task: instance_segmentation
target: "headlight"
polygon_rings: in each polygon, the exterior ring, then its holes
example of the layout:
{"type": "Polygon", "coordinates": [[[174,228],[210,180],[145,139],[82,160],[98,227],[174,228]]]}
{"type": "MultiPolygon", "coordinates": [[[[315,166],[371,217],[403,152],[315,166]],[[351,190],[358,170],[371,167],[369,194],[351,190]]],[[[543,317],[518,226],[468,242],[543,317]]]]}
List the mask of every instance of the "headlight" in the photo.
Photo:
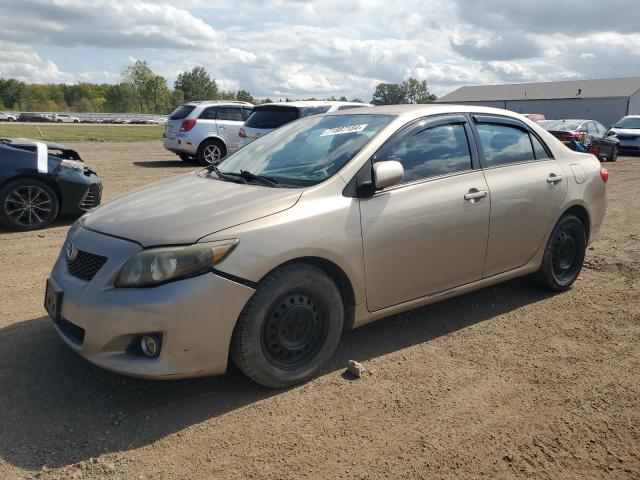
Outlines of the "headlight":
{"type": "Polygon", "coordinates": [[[143,250],[127,261],[121,270],[115,283],[116,287],[139,287],[156,285],[175,279],[197,275],[209,271],[211,267],[224,259],[235,247],[240,242],[236,239],[227,240],[193,245],[184,247],[165,247],[143,250]]]}
{"type": "Polygon", "coordinates": [[[84,163],[76,160],[63,159],[59,164],[59,168],[66,168],[75,170],[80,172],[84,172],[84,167],[85,167],[84,163]]]}

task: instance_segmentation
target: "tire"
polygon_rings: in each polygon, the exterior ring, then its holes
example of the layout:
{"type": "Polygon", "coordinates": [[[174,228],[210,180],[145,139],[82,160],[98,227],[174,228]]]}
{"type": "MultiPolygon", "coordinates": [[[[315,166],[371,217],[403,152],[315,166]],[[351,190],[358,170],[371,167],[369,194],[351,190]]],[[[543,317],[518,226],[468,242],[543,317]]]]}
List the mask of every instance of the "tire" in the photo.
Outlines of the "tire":
{"type": "Polygon", "coordinates": [[[608,161],[615,162],[617,161],[619,153],[619,149],[616,145],[614,148],[613,146],[612,152],[608,159],[608,161]]]}
{"type": "Polygon", "coordinates": [[[57,123],[63,123],[62,120],[57,120],[57,123]]]}
{"type": "Polygon", "coordinates": [[[260,385],[273,388],[282,388],[306,381],[318,372],[325,362],[332,357],[337,347],[343,327],[344,313],[342,298],[337,286],[325,272],[316,267],[302,264],[297,264],[284,267],[270,274],[259,284],[255,293],[245,307],[235,327],[231,343],[231,358],[239,369],[247,376],[260,385]]]}
{"type": "Polygon", "coordinates": [[[194,157],[187,154],[181,153],[182,154],[178,154],[179,158],[184,162],[190,162],[194,161],[194,157]]]}
{"type": "Polygon", "coordinates": [[[57,217],[59,206],[59,201],[53,189],[41,181],[34,179],[20,179],[9,183],[0,190],[0,220],[7,228],[18,231],[26,231],[39,229],[50,225],[57,217]],[[31,205],[30,209],[27,205],[31,205]]]}
{"type": "Polygon", "coordinates": [[[584,225],[576,216],[569,214],[560,218],[553,231],[546,246],[541,267],[536,275],[538,282],[547,289],[557,292],[568,290],[577,278],[583,266],[586,248],[586,237],[584,225]]]}
{"type": "Polygon", "coordinates": [[[199,163],[204,166],[207,166],[222,159],[226,156],[226,148],[220,140],[214,139],[207,139],[200,144],[196,157],[199,163]]]}

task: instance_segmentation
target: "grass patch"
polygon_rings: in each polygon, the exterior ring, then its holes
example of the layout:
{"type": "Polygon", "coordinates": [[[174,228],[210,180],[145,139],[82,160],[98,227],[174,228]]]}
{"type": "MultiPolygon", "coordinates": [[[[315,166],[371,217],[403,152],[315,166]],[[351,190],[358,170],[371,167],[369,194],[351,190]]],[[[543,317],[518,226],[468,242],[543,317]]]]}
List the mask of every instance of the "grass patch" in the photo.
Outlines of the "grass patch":
{"type": "Polygon", "coordinates": [[[104,125],[82,124],[38,124],[6,123],[2,122],[0,126],[0,138],[13,138],[17,137],[57,142],[70,141],[111,141],[120,142],[143,141],[155,141],[160,140],[164,129],[164,125],[104,125]]]}

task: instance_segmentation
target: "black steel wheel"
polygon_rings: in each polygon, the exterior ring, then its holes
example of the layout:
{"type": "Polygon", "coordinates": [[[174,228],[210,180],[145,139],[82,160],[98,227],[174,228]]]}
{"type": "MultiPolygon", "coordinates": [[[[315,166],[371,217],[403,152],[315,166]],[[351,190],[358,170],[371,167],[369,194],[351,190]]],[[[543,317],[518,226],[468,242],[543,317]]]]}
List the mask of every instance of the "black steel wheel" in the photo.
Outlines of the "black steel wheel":
{"type": "Polygon", "coordinates": [[[340,339],[343,326],[344,308],[340,292],[333,280],[322,270],[314,266],[305,264],[293,264],[284,266],[266,276],[259,284],[254,294],[245,307],[235,327],[230,350],[233,361],[244,374],[261,385],[274,388],[280,388],[303,382],[314,376],[333,355],[340,339]]]}
{"type": "Polygon", "coordinates": [[[54,221],[57,215],[59,206],[56,194],[47,184],[34,179],[22,179],[7,184],[0,192],[0,219],[8,228],[21,231],[33,230],[45,227],[54,221]]]}
{"type": "Polygon", "coordinates": [[[570,214],[562,217],[556,225],[550,237],[546,247],[541,267],[537,274],[538,280],[546,287],[554,291],[562,291],[570,288],[577,278],[583,266],[586,248],[586,236],[584,226],[576,216],[570,214]]]}
{"type": "Polygon", "coordinates": [[[619,148],[616,146],[614,146],[612,150],[612,152],[609,158],[609,161],[613,162],[617,161],[619,153],[619,148]]]}
{"type": "Polygon", "coordinates": [[[262,344],[266,358],[274,365],[283,369],[294,369],[304,364],[316,354],[326,339],[328,322],[327,311],[322,298],[318,297],[313,291],[294,290],[282,296],[275,302],[266,317],[263,329],[262,344]]]}

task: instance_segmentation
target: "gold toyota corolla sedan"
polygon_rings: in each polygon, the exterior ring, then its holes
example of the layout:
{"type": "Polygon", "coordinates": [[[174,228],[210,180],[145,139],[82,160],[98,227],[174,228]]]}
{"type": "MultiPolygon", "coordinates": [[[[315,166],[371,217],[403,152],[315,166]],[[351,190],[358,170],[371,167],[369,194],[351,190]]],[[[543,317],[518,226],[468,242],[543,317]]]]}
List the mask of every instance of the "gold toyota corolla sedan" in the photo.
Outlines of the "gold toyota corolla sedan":
{"type": "Polygon", "coordinates": [[[106,369],[138,377],[165,379],[222,374],[231,359],[249,378],[268,387],[283,387],[310,379],[334,353],[343,330],[361,326],[380,318],[531,273],[546,287],[559,292],[570,287],[582,268],[586,247],[598,233],[605,213],[605,185],[608,175],[594,156],[573,152],[540,127],[517,114],[499,109],[445,105],[404,105],[351,110],[304,118],[274,131],[211,167],[150,185],[105,204],[85,215],[72,227],[46,286],[45,305],[61,338],[82,356],[106,369]]]}

